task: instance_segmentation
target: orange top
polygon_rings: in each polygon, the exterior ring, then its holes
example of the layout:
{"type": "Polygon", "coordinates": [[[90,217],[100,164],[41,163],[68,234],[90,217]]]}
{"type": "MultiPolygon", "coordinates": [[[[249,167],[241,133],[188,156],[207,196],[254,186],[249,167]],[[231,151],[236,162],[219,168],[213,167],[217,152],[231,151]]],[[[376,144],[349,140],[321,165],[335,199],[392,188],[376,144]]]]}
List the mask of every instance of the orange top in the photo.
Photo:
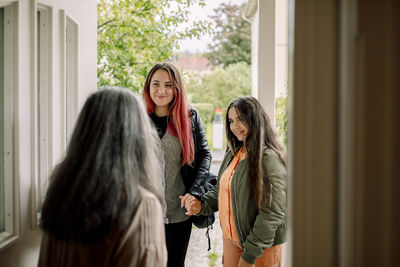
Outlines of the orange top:
{"type": "Polygon", "coordinates": [[[219,217],[223,235],[223,237],[234,241],[240,242],[238,236],[236,228],[234,221],[232,205],[231,196],[231,183],[234,172],[239,162],[247,157],[247,153],[243,153],[241,148],[236,154],[229,165],[226,169],[222,175],[220,182],[219,197],[219,217]]]}

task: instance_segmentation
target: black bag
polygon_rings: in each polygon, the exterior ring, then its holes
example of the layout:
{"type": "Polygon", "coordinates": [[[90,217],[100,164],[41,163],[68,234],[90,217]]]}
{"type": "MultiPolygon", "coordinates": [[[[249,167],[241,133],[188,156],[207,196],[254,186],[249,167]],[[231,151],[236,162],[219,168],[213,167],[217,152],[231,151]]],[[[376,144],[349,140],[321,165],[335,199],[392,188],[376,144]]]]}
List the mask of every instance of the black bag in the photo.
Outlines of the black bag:
{"type": "MultiPolygon", "coordinates": [[[[192,216],[192,223],[198,228],[207,228],[206,237],[207,235],[208,241],[208,246],[209,244],[208,250],[212,249],[211,248],[211,244],[209,236],[209,230],[212,229],[212,226],[215,220],[215,217],[214,212],[213,214],[206,216],[200,215],[202,216],[192,216]]],[[[211,173],[210,172],[205,182],[204,189],[204,193],[208,192],[211,189],[217,184],[217,176],[211,173]]]]}

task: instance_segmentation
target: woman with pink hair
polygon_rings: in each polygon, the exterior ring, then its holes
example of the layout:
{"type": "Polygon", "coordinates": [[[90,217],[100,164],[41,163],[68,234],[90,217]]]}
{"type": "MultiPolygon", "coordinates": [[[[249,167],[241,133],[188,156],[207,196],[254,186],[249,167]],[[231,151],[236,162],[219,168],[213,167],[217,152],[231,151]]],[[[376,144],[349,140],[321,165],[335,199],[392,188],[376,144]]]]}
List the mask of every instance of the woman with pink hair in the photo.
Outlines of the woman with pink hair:
{"type": "Polygon", "coordinates": [[[146,104],[147,110],[160,138],[165,161],[165,170],[164,174],[166,211],[164,220],[166,236],[166,243],[168,254],[168,266],[175,267],[183,267],[192,227],[192,220],[186,213],[186,209],[181,207],[179,196],[188,193],[200,199],[204,192],[204,184],[209,174],[211,154],[199,114],[194,108],[188,105],[185,89],[180,73],[174,65],[169,63],[159,63],[152,67],[146,78],[143,90],[143,97],[146,104]]]}

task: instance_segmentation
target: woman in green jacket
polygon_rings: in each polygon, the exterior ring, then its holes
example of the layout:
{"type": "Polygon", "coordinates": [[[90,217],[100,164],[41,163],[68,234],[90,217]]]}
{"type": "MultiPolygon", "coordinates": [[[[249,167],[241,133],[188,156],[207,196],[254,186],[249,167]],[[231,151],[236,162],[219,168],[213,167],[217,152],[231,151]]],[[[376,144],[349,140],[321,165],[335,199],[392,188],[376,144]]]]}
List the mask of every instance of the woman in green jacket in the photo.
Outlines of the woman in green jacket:
{"type": "Polygon", "coordinates": [[[265,266],[281,266],[282,260],[282,244],[285,240],[287,200],[287,184],[286,157],[284,149],[266,113],[258,100],[253,97],[241,97],[231,102],[227,110],[225,124],[228,147],[219,171],[217,185],[203,196],[201,202],[189,194],[181,197],[181,205],[186,207],[188,215],[207,215],[218,210],[223,234],[223,263],[224,267],[265,266]]]}

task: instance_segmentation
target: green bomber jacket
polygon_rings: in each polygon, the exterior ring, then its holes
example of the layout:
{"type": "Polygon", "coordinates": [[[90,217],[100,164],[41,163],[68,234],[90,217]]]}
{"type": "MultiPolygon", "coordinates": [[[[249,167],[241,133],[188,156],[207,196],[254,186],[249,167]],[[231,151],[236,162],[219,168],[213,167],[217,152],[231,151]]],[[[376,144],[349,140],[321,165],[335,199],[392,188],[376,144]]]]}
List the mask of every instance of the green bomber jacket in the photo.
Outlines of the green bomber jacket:
{"type": "MultiPolygon", "coordinates": [[[[243,250],[242,257],[245,261],[254,264],[257,258],[263,256],[263,250],[272,246],[285,242],[287,203],[287,171],[285,166],[275,152],[271,149],[265,148],[263,154],[263,168],[264,176],[268,182],[265,201],[260,210],[257,207],[248,184],[247,177],[248,166],[247,162],[247,158],[239,162],[233,175],[231,185],[231,195],[234,220],[241,245],[243,250]]],[[[218,211],[218,204],[219,182],[223,173],[231,161],[234,155],[229,149],[225,154],[218,175],[218,182],[215,187],[203,195],[201,211],[198,215],[208,215],[218,211]]]]}

